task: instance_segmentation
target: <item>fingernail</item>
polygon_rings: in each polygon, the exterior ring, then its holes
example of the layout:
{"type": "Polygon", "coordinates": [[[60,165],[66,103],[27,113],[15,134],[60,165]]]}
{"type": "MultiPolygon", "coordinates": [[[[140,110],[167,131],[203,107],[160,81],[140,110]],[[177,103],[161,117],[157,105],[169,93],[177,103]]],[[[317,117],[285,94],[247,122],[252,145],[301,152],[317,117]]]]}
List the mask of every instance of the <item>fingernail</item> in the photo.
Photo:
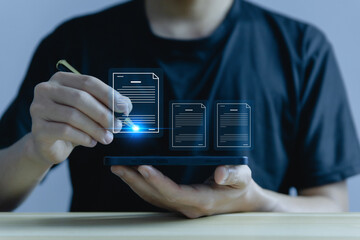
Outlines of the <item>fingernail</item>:
{"type": "Polygon", "coordinates": [[[113,138],[113,134],[111,132],[107,131],[106,132],[106,133],[104,141],[105,144],[110,144],[112,142],[113,138]]]}
{"type": "Polygon", "coordinates": [[[115,107],[115,111],[118,112],[124,112],[124,110],[128,108],[127,105],[126,100],[125,102],[124,97],[119,94],[119,95],[116,96],[115,107]]]}
{"type": "Polygon", "coordinates": [[[147,169],[140,168],[139,171],[144,178],[149,178],[149,171],[148,173],[147,169]]]}
{"type": "Polygon", "coordinates": [[[225,184],[229,176],[229,168],[228,170],[226,167],[225,172],[223,179],[220,183],[221,184],[225,184]]]}
{"type": "Polygon", "coordinates": [[[115,133],[119,133],[121,131],[122,127],[122,121],[118,119],[113,120],[115,121],[113,132],[115,133]]]}
{"type": "Polygon", "coordinates": [[[93,139],[92,138],[90,145],[90,147],[95,147],[97,145],[97,141],[93,139]]]}

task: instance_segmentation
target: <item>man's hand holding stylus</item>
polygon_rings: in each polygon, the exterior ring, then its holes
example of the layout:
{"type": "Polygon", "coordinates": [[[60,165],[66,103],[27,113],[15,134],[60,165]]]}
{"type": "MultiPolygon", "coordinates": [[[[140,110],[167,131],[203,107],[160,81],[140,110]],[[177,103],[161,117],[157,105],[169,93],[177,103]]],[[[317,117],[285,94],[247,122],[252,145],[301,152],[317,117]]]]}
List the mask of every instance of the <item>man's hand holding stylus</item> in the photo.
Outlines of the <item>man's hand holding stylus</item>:
{"type": "MultiPolygon", "coordinates": [[[[95,77],[70,73],[58,72],[52,76],[50,80],[39,84],[35,87],[34,94],[34,98],[30,108],[32,120],[32,127],[31,136],[35,157],[50,164],[56,164],[65,160],[76,146],[94,147],[98,142],[102,144],[108,144],[112,142],[113,138],[113,130],[117,132],[121,130],[122,125],[121,121],[115,120],[115,130],[113,127],[112,103],[109,99],[109,94],[113,93],[113,89],[95,77]]],[[[121,113],[129,114],[133,108],[130,99],[115,91],[115,111],[121,113]]]]}

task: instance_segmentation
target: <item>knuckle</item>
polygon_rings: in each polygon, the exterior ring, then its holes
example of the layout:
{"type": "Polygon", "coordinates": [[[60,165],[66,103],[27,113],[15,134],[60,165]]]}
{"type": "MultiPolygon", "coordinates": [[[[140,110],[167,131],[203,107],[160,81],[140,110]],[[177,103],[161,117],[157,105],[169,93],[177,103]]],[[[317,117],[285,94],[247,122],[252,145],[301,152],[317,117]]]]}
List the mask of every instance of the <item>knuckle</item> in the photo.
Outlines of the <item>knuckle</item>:
{"type": "Polygon", "coordinates": [[[73,100],[76,106],[82,105],[82,103],[86,102],[87,97],[88,97],[86,93],[82,91],[77,90],[79,91],[74,91],[73,96],[72,95],[73,99],[73,100]]]}
{"type": "Polygon", "coordinates": [[[40,95],[44,93],[45,92],[49,91],[51,86],[50,87],[50,83],[46,82],[42,82],[38,84],[37,84],[34,89],[34,95],[37,96],[35,95],[40,95]]]}
{"type": "Polygon", "coordinates": [[[94,84],[93,84],[96,80],[96,78],[91,76],[85,75],[84,75],[82,79],[83,81],[83,85],[84,89],[90,89],[92,88],[94,84]]]}
{"type": "Polygon", "coordinates": [[[70,110],[65,110],[64,113],[64,117],[65,115],[67,119],[71,122],[76,122],[76,121],[78,117],[78,115],[76,111],[74,110],[68,109],[70,110]]]}
{"type": "Polygon", "coordinates": [[[62,135],[65,136],[69,136],[71,134],[72,130],[72,128],[68,125],[63,125],[60,130],[61,130],[62,135]]]}
{"type": "Polygon", "coordinates": [[[41,105],[36,102],[33,102],[30,106],[29,112],[30,110],[30,115],[33,117],[37,115],[38,115],[38,114],[41,110],[42,109],[41,105]]]}
{"type": "Polygon", "coordinates": [[[62,79],[66,78],[68,75],[66,73],[59,71],[54,74],[53,75],[50,79],[49,81],[52,82],[58,82],[58,84],[61,80],[62,79]]]}

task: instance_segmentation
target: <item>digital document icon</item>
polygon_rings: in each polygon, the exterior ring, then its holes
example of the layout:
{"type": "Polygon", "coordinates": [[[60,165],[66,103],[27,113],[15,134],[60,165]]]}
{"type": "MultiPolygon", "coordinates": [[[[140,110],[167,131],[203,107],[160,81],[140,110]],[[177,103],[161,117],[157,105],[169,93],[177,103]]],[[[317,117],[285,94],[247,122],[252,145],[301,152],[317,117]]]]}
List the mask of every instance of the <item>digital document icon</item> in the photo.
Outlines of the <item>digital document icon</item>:
{"type": "Polygon", "coordinates": [[[249,151],[252,147],[251,123],[252,119],[251,113],[252,109],[250,103],[240,102],[230,102],[232,103],[224,102],[216,102],[216,148],[218,149],[241,148],[245,150],[248,149],[249,151]]]}
{"type": "Polygon", "coordinates": [[[135,133],[137,134],[142,133],[148,136],[154,136],[158,137],[161,133],[162,115],[162,73],[161,69],[112,69],[110,72],[111,83],[113,88],[112,101],[113,99],[113,106],[120,103],[115,100],[115,91],[117,91],[131,100],[133,108],[129,116],[117,113],[113,109],[113,117],[120,120],[124,123],[128,123],[131,119],[132,124],[124,124],[120,132],[120,133],[115,136],[120,136],[123,134],[135,133]]]}
{"type": "Polygon", "coordinates": [[[206,150],[207,146],[207,117],[206,106],[204,102],[171,102],[171,132],[170,130],[171,145],[170,146],[172,150],[180,150],[191,149],[206,150]]]}

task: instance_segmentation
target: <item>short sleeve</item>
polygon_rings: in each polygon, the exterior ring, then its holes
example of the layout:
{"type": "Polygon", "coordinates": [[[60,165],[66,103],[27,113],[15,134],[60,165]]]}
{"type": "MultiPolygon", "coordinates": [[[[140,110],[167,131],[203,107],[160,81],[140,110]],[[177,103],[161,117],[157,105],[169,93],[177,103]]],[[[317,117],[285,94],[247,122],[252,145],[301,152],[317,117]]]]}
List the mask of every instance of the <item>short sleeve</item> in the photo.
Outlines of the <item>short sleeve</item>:
{"type": "Polygon", "coordinates": [[[358,138],[350,110],[344,85],[333,50],[326,38],[321,32],[310,26],[305,32],[303,44],[303,70],[302,81],[299,96],[299,101],[297,125],[297,133],[294,157],[296,161],[293,173],[294,177],[294,186],[299,189],[318,186],[341,181],[360,172],[360,150],[358,138]]]}
{"type": "Polygon", "coordinates": [[[55,71],[55,63],[48,59],[54,49],[50,34],[50,36],[44,39],[38,47],[34,55],[24,80],[15,98],[11,104],[7,109],[1,118],[0,123],[0,145],[0,149],[8,147],[13,144],[25,135],[31,131],[31,118],[29,110],[34,94],[34,87],[41,82],[48,81],[49,79],[55,71]]]}

